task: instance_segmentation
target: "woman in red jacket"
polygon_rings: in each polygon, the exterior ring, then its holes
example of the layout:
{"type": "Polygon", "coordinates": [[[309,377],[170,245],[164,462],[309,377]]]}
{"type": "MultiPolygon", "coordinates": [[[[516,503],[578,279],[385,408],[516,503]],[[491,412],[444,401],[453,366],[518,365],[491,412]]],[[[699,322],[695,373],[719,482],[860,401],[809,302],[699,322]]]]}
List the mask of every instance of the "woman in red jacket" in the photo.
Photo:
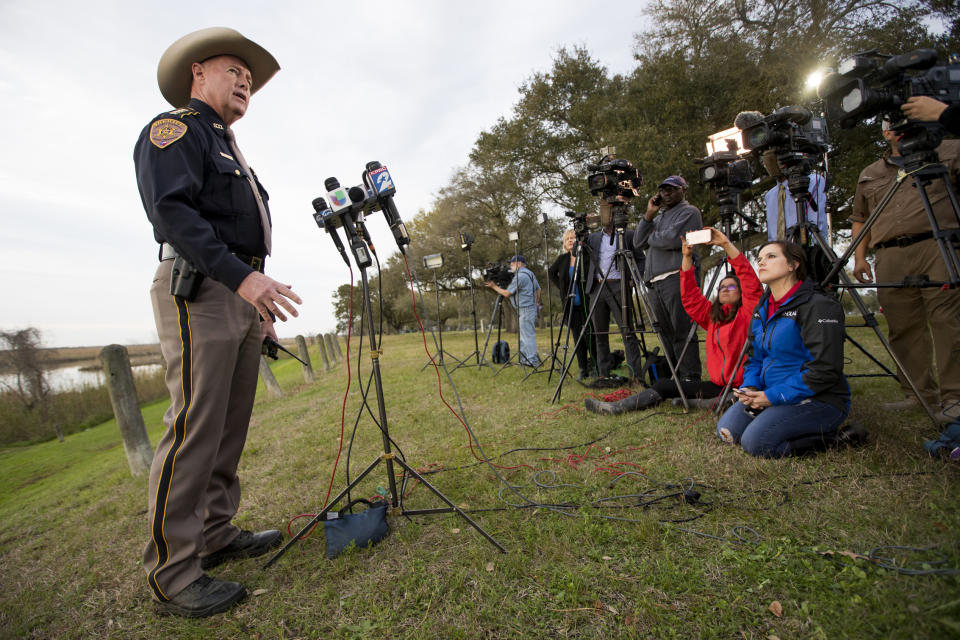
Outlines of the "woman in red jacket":
{"type": "MultiPolygon", "coordinates": [[[[681,294],[684,308],[692,320],[707,331],[706,358],[709,381],[681,380],[679,384],[688,398],[716,398],[732,376],[734,387],[742,383],[743,371],[737,364],[747,336],[752,312],[762,296],[762,286],[748,260],[721,231],[711,227],[705,227],[711,231],[711,239],[708,244],[722,247],[727,252],[727,259],[734,272],[721,279],[716,300],[711,302],[703,296],[696,282],[693,266],[693,248],[683,241],[682,247],[683,257],[681,267],[681,294]]],[[[679,397],[677,383],[671,378],[662,378],[647,389],[617,402],[601,402],[591,398],[585,398],[585,407],[592,412],[615,415],[623,412],[645,409],[660,403],[663,399],[679,397]]]]}

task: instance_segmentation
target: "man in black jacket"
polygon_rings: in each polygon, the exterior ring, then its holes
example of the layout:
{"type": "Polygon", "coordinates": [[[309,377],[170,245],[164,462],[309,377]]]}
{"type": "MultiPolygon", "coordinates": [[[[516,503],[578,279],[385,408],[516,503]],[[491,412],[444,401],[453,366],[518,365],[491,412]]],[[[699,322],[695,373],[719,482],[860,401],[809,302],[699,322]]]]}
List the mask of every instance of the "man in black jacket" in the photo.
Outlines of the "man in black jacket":
{"type": "MultiPolygon", "coordinates": [[[[610,355],[609,340],[609,325],[611,313],[624,336],[626,359],[631,371],[631,378],[639,378],[643,365],[638,339],[634,332],[631,293],[633,284],[625,263],[620,264],[616,257],[616,232],[610,220],[602,230],[590,234],[587,241],[591,253],[585,286],[588,297],[598,296],[593,312],[592,325],[596,339],[597,351],[596,359],[600,377],[608,376],[613,363],[610,355]],[[626,318],[621,317],[622,303],[626,302],[626,318]],[[625,301],[621,294],[621,283],[628,295],[625,301]],[[600,284],[605,279],[604,285],[600,284]]],[[[634,246],[634,231],[626,228],[623,232],[623,249],[632,253],[639,273],[644,273],[644,254],[634,246]]]]}

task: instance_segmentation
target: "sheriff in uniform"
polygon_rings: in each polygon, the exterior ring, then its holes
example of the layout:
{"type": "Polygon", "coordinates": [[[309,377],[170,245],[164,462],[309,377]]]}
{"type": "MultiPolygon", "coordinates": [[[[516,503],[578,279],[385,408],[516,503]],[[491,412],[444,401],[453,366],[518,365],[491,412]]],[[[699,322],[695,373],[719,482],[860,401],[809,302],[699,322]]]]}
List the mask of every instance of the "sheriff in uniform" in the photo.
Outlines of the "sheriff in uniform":
{"type": "Polygon", "coordinates": [[[280,67],[269,52],[232,29],[216,27],[191,33],[172,44],[159,60],[158,81],[162,96],[176,109],[156,116],[143,130],[133,152],[138,188],[159,248],[159,263],[150,291],[172,404],[163,419],[167,428],[156,449],[149,480],[148,499],[149,538],[143,558],[149,586],[159,612],[192,617],[208,616],[225,610],[245,596],[243,585],[208,577],[203,571],[232,558],[258,556],[281,543],[280,531],[247,532],[231,524],[241,499],[237,468],[244,445],[255,394],[262,340],[266,336],[275,337],[271,317],[286,319],[283,309],[296,317],[300,298],[287,286],[264,275],[264,261],[271,249],[271,227],[267,193],[243,158],[230,127],[245,114],[251,96],[273,76],[280,67]]]}

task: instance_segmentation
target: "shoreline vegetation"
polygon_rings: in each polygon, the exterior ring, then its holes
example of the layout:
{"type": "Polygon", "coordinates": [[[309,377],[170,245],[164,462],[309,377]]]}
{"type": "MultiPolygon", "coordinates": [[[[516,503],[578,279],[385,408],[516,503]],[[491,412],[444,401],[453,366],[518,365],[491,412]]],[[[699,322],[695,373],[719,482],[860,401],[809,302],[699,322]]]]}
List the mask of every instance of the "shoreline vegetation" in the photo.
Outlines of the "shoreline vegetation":
{"type": "MultiPolygon", "coordinates": [[[[45,399],[45,405],[27,409],[14,392],[6,390],[0,391],[0,447],[13,446],[27,446],[56,438],[58,429],[64,435],[73,434],[113,418],[113,411],[107,387],[103,385],[86,385],[79,388],[51,392],[45,399]]],[[[99,358],[102,346],[42,348],[42,357],[48,371],[77,365],[81,371],[98,371],[102,369],[99,358]]],[[[168,396],[164,378],[165,372],[162,368],[151,372],[133,372],[138,398],[141,404],[163,399],[168,396]]],[[[163,363],[158,344],[126,345],[132,367],[163,363]]],[[[296,351],[296,339],[281,339],[281,344],[292,351],[296,351]]],[[[0,375],[17,373],[8,367],[0,367],[0,375]]]]}

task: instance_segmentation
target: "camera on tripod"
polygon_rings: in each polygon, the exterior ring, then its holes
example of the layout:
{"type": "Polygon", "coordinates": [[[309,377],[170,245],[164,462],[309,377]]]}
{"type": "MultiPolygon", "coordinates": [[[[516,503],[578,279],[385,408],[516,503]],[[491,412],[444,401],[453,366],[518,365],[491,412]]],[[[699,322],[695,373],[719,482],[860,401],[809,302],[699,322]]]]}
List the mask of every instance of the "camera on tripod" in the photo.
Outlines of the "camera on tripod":
{"type": "Polygon", "coordinates": [[[841,62],[836,73],[825,76],[817,93],[826,102],[828,116],[837,119],[842,128],[851,128],[858,122],[881,114],[889,116],[893,128],[898,130],[907,123],[900,108],[911,96],[928,96],[949,104],[960,102],[960,63],[952,57],[951,64],[937,65],[937,52],[932,49],[922,49],[894,56],[879,53],[875,49],[855,55],[841,62]]]}
{"type": "Polygon", "coordinates": [[[600,151],[605,155],[599,163],[586,165],[589,172],[594,172],[587,176],[588,187],[592,196],[600,196],[606,203],[615,204],[630,200],[639,195],[638,189],[644,183],[639,171],[629,160],[614,158],[615,148],[608,147],[600,151]]]}
{"type": "Polygon", "coordinates": [[[743,147],[759,155],[767,149],[774,149],[778,154],[799,153],[815,155],[825,153],[830,145],[826,122],[823,117],[815,116],[806,108],[794,104],[779,109],[750,125],[743,128],[743,147]]]}
{"type": "Polygon", "coordinates": [[[752,185],[752,170],[748,159],[740,157],[735,150],[716,152],[701,159],[694,160],[699,166],[699,180],[700,184],[707,186],[718,195],[734,192],[741,192],[752,185]]]}
{"type": "Polygon", "coordinates": [[[596,214],[590,214],[583,212],[566,211],[565,216],[571,219],[572,227],[574,231],[577,242],[584,242],[592,229],[596,228],[598,224],[598,218],[596,214]]]}
{"type": "Polygon", "coordinates": [[[509,285],[513,277],[513,275],[508,266],[498,263],[488,263],[482,274],[482,278],[484,282],[491,281],[499,287],[504,288],[509,285]]]}

